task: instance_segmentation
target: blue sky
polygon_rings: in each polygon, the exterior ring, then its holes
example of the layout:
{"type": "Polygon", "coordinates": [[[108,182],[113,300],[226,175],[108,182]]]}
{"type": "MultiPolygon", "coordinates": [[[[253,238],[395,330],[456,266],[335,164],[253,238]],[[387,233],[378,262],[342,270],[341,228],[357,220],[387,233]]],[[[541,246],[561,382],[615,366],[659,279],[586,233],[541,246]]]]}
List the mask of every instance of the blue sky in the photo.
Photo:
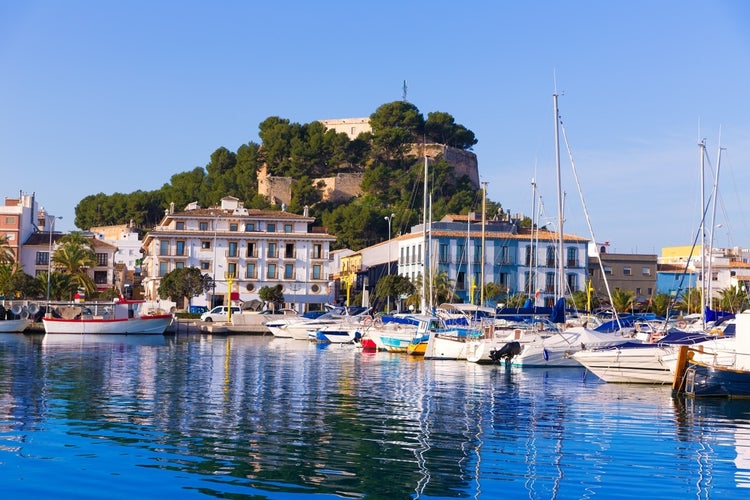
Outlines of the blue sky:
{"type": "MultiPolygon", "coordinates": [[[[0,172],[3,197],[31,191],[50,213],[63,216],[57,227],[74,230],[74,206],[90,194],[158,189],[176,173],[207,165],[211,153],[221,145],[231,150],[257,138],[258,123],[273,115],[304,124],[318,119],[368,116],[380,105],[402,98],[402,81],[407,80],[407,98],[425,114],[444,110],[476,134],[480,176],[488,185],[488,197],[515,213],[531,214],[531,179],[535,177],[549,220],[556,218],[556,199],[552,94],[555,89],[595,240],[610,242],[610,252],[661,253],[661,247],[690,244],[699,226],[701,209],[698,141],[706,139],[708,155],[706,189],[710,191],[719,142],[722,146],[715,242],[717,246],[750,246],[747,187],[750,183],[750,2],[646,1],[431,2],[187,1],[0,1],[0,172]]],[[[565,232],[591,237],[565,147],[563,151],[562,173],[566,202],[565,232]]]]}

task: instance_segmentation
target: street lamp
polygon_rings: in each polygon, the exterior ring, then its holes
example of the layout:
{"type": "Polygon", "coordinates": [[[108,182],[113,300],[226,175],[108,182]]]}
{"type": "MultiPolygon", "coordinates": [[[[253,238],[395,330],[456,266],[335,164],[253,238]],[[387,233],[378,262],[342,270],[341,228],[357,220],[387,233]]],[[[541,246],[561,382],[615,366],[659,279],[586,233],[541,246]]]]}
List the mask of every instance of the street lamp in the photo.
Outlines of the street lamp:
{"type": "MultiPolygon", "coordinates": [[[[393,217],[396,215],[392,213],[390,216],[385,216],[384,218],[388,223],[388,255],[387,272],[387,276],[390,275],[391,261],[391,225],[393,217]]],[[[387,294],[387,312],[390,312],[390,296],[391,295],[387,294]]]]}
{"type": "Polygon", "coordinates": [[[212,268],[213,272],[212,283],[212,287],[211,308],[215,307],[216,298],[215,300],[216,290],[216,278],[217,256],[217,251],[216,247],[217,243],[217,230],[218,222],[221,216],[218,214],[214,220],[214,224],[213,253],[214,253],[213,258],[212,268]]]}
{"type": "MultiPolygon", "coordinates": [[[[47,307],[46,311],[49,315],[50,291],[51,276],[52,266],[52,237],[54,229],[55,221],[57,219],[62,219],[62,216],[56,216],[58,217],[51,216],[51,222],[49,229],[49,239],[48,262],[47,287],[46,292],[46,297],[47,307]]],[[[45,219],[45,226],[47,223],[47,219],[45,219]]],[[[50,218],[50,217],[47,213],[47,218],[50,218]]]]}

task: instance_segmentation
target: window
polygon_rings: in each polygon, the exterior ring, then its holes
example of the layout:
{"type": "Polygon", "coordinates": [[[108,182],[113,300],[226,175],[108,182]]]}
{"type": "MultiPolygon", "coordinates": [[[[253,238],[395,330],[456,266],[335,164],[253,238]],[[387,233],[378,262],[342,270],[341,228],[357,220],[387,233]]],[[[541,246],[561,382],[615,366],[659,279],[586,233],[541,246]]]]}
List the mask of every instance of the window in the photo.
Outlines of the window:
{"type": "Polygon", "coordinates": [[[235,262],[231,262],[227,264],[227,271],[229,276],[235,277],[237,276],[236,271],[237,273],[237,265],[235,262]]]}
{"type": "Polygon", "coordinates": [[[639,296],[641,295],[641,289],[640,287],[636,287],[635,292],[636,295],[639,296]]]}
{"type": "Polygon", "coordinates": [[[234,222],[229,224],[229,228],[230,232],[237,232],[238,230],[238,223],[234,222]]]}
{"type": "Polygon", "coordinates": [[[273,242],[269,242],[268,244],[267,253],[267,257],[269,258],[273,258],[277,257],[277,243],[273,242]]]}
{"type": "Polygon", "coordinates": [[[448,254],[449,247],[447,243],[441,243],[439,249],[439,262],[442,263],[448,263],[449,261],[449,252],[448,254]]]}
{"type": "Polygon", "coordinates": [[[476,242],[473,246],[473,261],[479,263],[481,263],[482,258],[481,251],[481,242],[476,242]]]}
{"type": "Polygon", "coordinates": [[[237,257],[238,255],[238,246],[237,242],[232,241],[228,243],[228,256],[231,257],[237,257]]]}
{"type": "Polygon", "coordinates": [[[623,275],[626,276],[630,276],[632,275],[632,271],[631,267],[627,266],[626,266],[624,267],[623,268],[623,275]]]}
{"type": "Polygon", "coordinates": [[[185,267],[184,262],[176,262],[175,264],[175,268],[178,269],[183,269],[185,267]]]}
{"type": "Polygon", "coordinates": [[[293,228],[293,225],[291,224],[284,224],[284,232],[287,233],[291,233],[293,228]]]}
{"type": "Polygon", "coordinates": [[[36,252],[36,256],[35,265],[39,266],[40,265],[48,265],[49,263],[49,252],[36,252]]]}
{"type": "Polygon", "coordinates": [[[322,245],[320,244],[313,244],[312,251],[312,258],[318,259],[322,258],[322,245]]]}
{"type": "Polygon", "coordinates": [[[509,273],[500,273],[499,276],[498,284],[501,285],[502,289],[504,290],[508,290],[509,277],[509,273]]]}
{"type": "Polygon", "coordinates": [[[525,271],[527,272],[524,272],[524,290],[526,290],[530,289],[531,279],[531,274],[529,271],[525,271]]]}
{"type": "Polygon", "coordinates": [[[94,274],[94,283],[98,285],[103,285],[107,284],[107,272],[105,271],[95,271],[94,274]]]}
{"type": "Polygon", "coordinates": [[[718,272],[713,272],[712,270],[711,279],[713,281],[718,281],[718,272]]]}
{"type": "Polygon", "coordinates": [[[177,231],[178,230],[183,230],[185,229],[185,225],[184,221],[177,221],[175,225],[177,231]]]}
{"type": "Polygon", "coordinates": [[[271,223],[267,224],[267,232],[276,232],[276,226],[274,223],[271,223]]]}
{"type": "Polygon", "coordinates": [[[555,291],[555,273],[549,272],[551,273],[546,273],[545,286],[545,291],[548,293],[554,293],[555,291]]]}
{"type": "Polygon", "coordinates": [[[247,244],[246,257],[256,258],[257,256],[256,242],[248,242],[247,244]]]}
{"type": "Polygon", "coordinates": [[[404,253],[404,247],[400,248],[400,253],[399,264],[401,265],[405,264],[404,253]]]}
{"type": "Polygon", "coordinates": [[[176,255],[181,256],[185,255],[185,241],[177,241],[176,244],[176,255]]]}
{"type": "Polygon", "coordinates": [[[96,253],[96,258],[97,266],[107,266],[108,264],[108,254],[104,253],[96,253]]]}
{"type": "Polygon", "coordinates": [[[459,290],[464,290],[466,289],[465,278],[465,273],[461,271],[460,273],[459,271],[457,276],[456,283],[456,289],[459,290]]]}
{"type": "Polygon", "coordinates": [[[549,267],[553,267],[556,265],[555,262],[555,250],[554,246],[548,246],[546,250],[546,265],[549,267]]]}
{"type": "Polygon", "coordinates": [[[321,279],[322,273],[322,267],[320,264],[316,264],[312,266],[312,279],[321,279]]]}
{"type": "Polygon", "coordinates": [[[409,264],[409,247],[405,247],[405,255],[404,264],[409,264]]]}
{"type": "Polygon", "coordinates": [[[574,273],[571,273],[567,275],[567,283],[568,289],[572,292],[578,291],[578,275],[574,273]]]}
{"type": "Polygon", "coordinates": [[[255,279],[256,277],[256,264],[254,263],[248,263],[246,269],[246,273],[245,277],[251,279],[255,279]]]}
{"type": "Polygon", "coordinates": [[[199,263],[200,270],[205,271],[211,270],[210,269],[210,262],[208,261],[200,261],[200,265],[199,263]]]}
{"type": "Polygon", "coordinates": [[[420,244],[417,248],[418,252],[417,261],[415,262],[419,263],[422,263],[422,247],[420,244]]]}
{"type": "Polygon", "coordinates": [[[567,250],[567,266],[570,267],[577,267],[578,265],[578,249],[574,247],[569,247],[567,250]]]}
{"type": "Polygon", "coordinates": [[[284,258],[289,259],[291,259],[295,257],[295,245],[292,243],[286,243],[285,245],[284,258]]]}
{"type": "Polygon", "coordinates": [[[248,232],[254,232],[255,230],[255,224],[253,223],[246,223],[245,226],[245,231],[248,232]]]}
{"type": "Polygon", "coordinates": [[[457,262],[461,263],[466,261],[465,250],[465,244],[463,243],[459,243],[457,247],[457,262]]]}
{"type": "Polygon", "coordinates": [[[275,279],[276,277],[276,264],[268,264],[267,269],[267,278],[270,279],[275,279]]]}
{"type": "Polygon", "coordinates": [[[508,246],[504,244],[501,248],[501,263],[504,264],[510,264],[510,250],[508,246]]]}
{"type": "Polygon", "coordinates": [[[169,242],[167,241],[160,241],[159,244],[159,255],[169,255],[169,242]]]}
{"type": "Polygon", "coordinates": [[[206,222],[200,222],[199,225],[199,230],[202,231],[208,231],[208,223],[206,222]]]}
{"type": "Polygon", "coordinates": [[[642,275],[645,276],[650,276],[651,274],[651,269],[648,267],[643,267],[642,270],[642,275]]]}
{"type": "Polygon", "coordinates": [[[165,276],[168,272],[168,263],[166,262],[160,262],[159,265],[159,277],[161,277],[165,276]]]}
{"type": "Polygon", "coordinates": [[[284,279],[293,279],[294,277],[294,265],[292,264],[285,264],[284,267],[284,279]]]}
{"type": "Polygon", "coordinates": [[[529,266],[533,265],[532,262],[532,247],[530,246],[526,246],[525,248],[525,252],[524,265],[529,266]]]}
{"type": "Polygon", "coordinates": [[[612,270],[611,266],[604,266],[604,274],[606,275],[610,275],[612,274],[612,270]]]}
{"type": "Polygon", "coordinates": [[[201,241],[201,249],[207,250],[205,249],[211,249],[211,241],[205,240],[207,241],[201,241]]]}

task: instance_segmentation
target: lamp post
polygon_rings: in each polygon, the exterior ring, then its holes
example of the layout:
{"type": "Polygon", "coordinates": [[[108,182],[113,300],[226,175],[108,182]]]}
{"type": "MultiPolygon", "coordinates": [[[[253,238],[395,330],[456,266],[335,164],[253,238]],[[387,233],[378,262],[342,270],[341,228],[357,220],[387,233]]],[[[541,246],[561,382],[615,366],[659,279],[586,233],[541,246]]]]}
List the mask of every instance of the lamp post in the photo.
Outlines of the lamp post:
{"type": "MultiPolygon", "coordinates": [[[[388,255],[387,272],[387,276],[391,275],[390,274],[391,260],[391,225],[393,217],[396,215],[392,213],[390,216],[385,216],[384,218],[388,223],[388,255]]],[[[390,313],[390,294],[387,294],[387,312],[390,313]]]]}
{"type": "MultiPolygon", "coordinates": [[[[57,219],[62,219],[62,216],[53,217],[55,216],[51,217],[51,223],[49,229],[49,239],[48,262],[47,287],[46,292],[46,301],[47,303],[46,314],[49,314],[50,292],[51,279],[52,263],[52,237],[54,229],[55,221],[57,219]]],[[[45,220],[45,226],[47,223],[47,218],[45,220]]],[[[47,215],[48,219],[51,216],[47,215]]]]}
{"type": "Polygon", "coordinates": [[[213,253],[214,253],[212,267],[213,271],[212,284],[212,290],[211,305],[210,309],[215,306],[216,286],[216,279],[217,257],[217,228],[220,215],[217,215],[214,220],[214,224],[213,253]]]}

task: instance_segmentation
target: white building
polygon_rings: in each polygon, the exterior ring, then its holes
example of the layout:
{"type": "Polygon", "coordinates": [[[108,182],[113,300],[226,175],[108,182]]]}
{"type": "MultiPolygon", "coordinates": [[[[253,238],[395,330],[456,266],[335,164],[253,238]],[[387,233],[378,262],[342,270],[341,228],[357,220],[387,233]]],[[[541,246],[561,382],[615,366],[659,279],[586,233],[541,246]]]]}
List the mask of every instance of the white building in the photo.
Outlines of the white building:
{"type": "Polygon", "coordinates": [[[316,220],[306,214],[300,215],[282,211],[246,209],[238,199],[225,196],[218,207],[202,208],[194,203],[177,213],[172,205],[161,221],[144,239],[143,284],[146,299],[157,299],[160,279],[172,270],[183,267],[195,267],[213,279],[215,289],[191,300],[191,304],[211,306],[224,303],[228,300],[246,302],[259,299],[258,293],[261,288],[282,285],[286,305],[300,312],[318,308],[332,300],[332,292],[325,267],[329,258],[330,245],[336,238],[310,225],[316,220]]]}

